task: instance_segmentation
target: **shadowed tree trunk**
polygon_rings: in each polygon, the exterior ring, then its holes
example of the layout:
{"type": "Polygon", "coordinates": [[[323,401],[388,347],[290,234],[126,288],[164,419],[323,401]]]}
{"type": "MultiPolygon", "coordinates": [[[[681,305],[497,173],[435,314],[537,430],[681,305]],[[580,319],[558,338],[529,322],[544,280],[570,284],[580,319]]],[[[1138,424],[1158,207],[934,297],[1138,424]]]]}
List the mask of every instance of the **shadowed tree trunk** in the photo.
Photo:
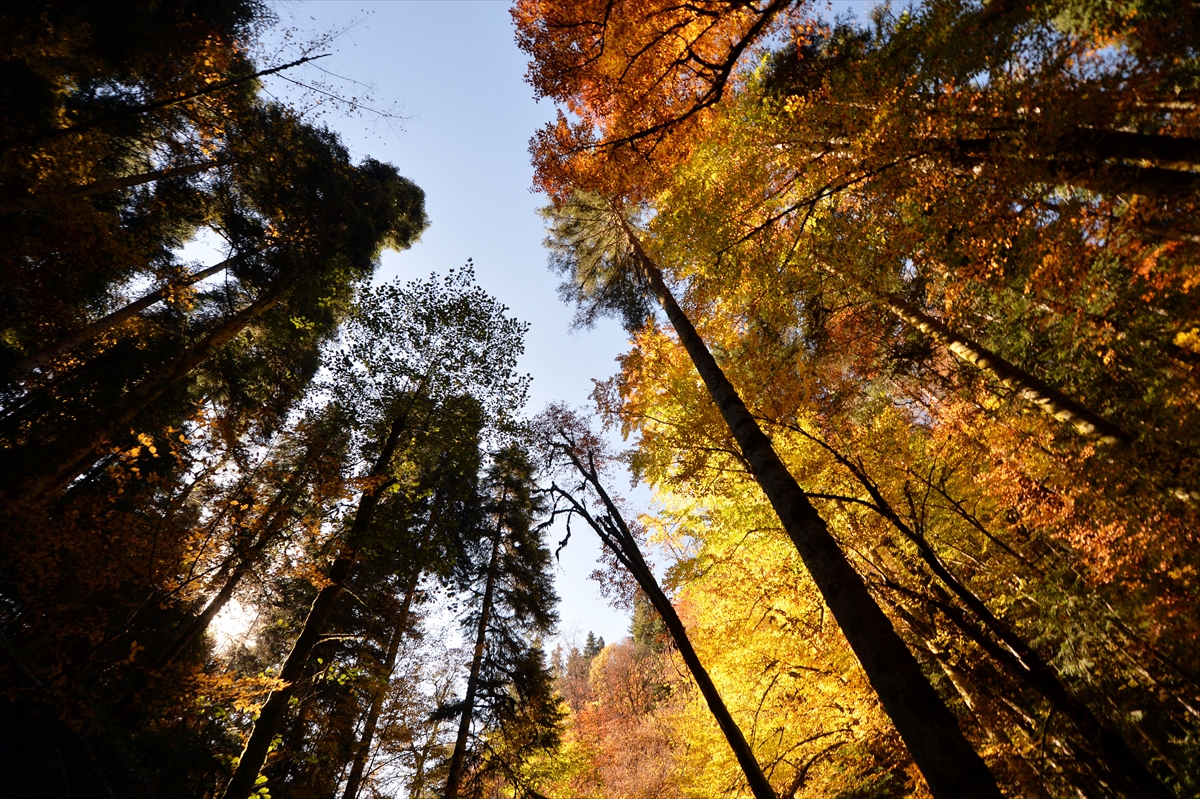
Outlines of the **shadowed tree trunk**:
{"type": "Polygon", "coordinates": [[[300,492],[301,486],[297,474],[293,473],[287,493],[280,496],[264,516],[266,522],[249,548],[243,552],[234,552],[236,562],[228,572],[220,590],[209,601],[201,613],[184,627],[176,636],[169,647],[155,664],[155,668],[163,668],[172,664],[195,643],[198,638],[206,632],[212,621],[232,597],[241,581],[253,568],[267,547],[283,529],[292,504],[300,492]]]}
{"type": "Polygon", "coordinates": [[[276,67],[258,71],[254,73],[209,85],[202,89],[151,102],[124,108],[106,115],[43,133],[20,137],[0,142],[0,151],[48,142],[70,135],[83,132],[109,124],[114,121],[173,106],[204,96],[216,93],[232,87],[292,68],[328,56],[328,53],[314,56],[308,56],[276,67]]]}
{"type": "Polygon", "coordinates": [[[474,644],[470,669],[458,732],[448,771],[444,799],[457,799],[464,770],[466,751],[472,720],[486,640],[486,633],[491,614],[495,584],[500,561],[499,557],[503,528],[499,518],[494,535],[480,613],[480,619],[474,644]]]}
{"type": "Polygon", "coordinates": [[[170,283],[85,326],[82,330],[51,346],[43,349],[18,361],[16,365],[17,369],[28,372],[45,365],[51,360],[84,344],[166,298],[171,290],[190,286],[235,265],[247,256],[243,254],[232,257],[187,276],[178,282],[170,283]]]}
{"type": "Polygon", "coordinates": [[[207,161],[166,168],[124,177],[106,179],[64,190],[38,192],[22,198],[0,202],[0,215],[38,208],[56,200],[83,198],[134,187],[162,180],[195,174],[233,163],[230,158],[219,158],[207,161]]]}
{"type": "Polygon", "coordinates": [[[230,341],[251,323],[271,310],[287,289],[299,279],[299,273],[276,282],[248,306],[227,319],[176,358],[159,368],[118,400],[67,435],[59,436],[59,443],[45,446],[41,452],[22,459],[23,474],[18,472],[17,481],[20,487],[14,496],[18,501],[31,504],[43,501],[49,496],[63,490],[95,462],[98,450],[122,431],[144,410],[211,355],[217,349],[230,341]]]}
{"type": "Polygon", "coordinates": [[[402,605],[399,610],[383,661],[380,666],[377,682],[372,691],[371,701],[355,751],[351,769],[341,799],[356,799],[361,786],[375,733],[387,694],[388,685],[395,668],[400,645],[408,632],[411,606],[423,569],[423,559],[419,550],[414,556],[412,572],[406,586],[402,605]]]}

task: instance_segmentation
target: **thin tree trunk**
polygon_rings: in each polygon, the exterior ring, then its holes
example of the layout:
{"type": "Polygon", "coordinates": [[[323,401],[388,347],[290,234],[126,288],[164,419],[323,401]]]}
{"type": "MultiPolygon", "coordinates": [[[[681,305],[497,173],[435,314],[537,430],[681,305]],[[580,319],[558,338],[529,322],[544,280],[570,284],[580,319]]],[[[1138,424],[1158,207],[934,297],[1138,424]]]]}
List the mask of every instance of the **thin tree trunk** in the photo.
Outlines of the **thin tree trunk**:
{"type": "Polygon", "coordinates": [[[358,743],[350,773],[341,799],[357,799],[369,757],[374,736],[383,707],[391,677],[394,671],[400,645],[408,630],[411,605],[422,571],[422,561],[418,553],[414,560],[412,574],[406,587],[405,595],[378,677],[378,683],[373,690],[371,702],[358,743]]]}
{"type": "Polygon", "coordinates": [[[96,451],[129,425],[140,413],[211,355],[213,351],[230,341],[252,322],[267,313],[300,275],[294,275],[275,284],[248,306],[232,316],[178,357],[161,367],[100,414],[93,417],[93,424],[77,428],[72,435],[59,437],[66,444],[46,447],[51,451],[43,456],[44,463],[26,463],[31,476],[24,481],[18,497],[23,502],[38,503],[53,493],[61,491],[73,480],[87,470],[96,459],[96,451]]]}
{"type": "Polygon", "coordinates": [[[1031,687],[1052,703],[1057,710],[1072,720],[1086,739],[1100,742],[1107,767],[1133,791],[1132,795],[1169,799],[1172,795],[1143,764],[1118,731],[1103,721],[1069,691],[1052,667],[1005,621],[994,615],[983,600],[952,573],[923,535],[904,522],[876,485],[857,464],[820,439],[800,431],[802,435],[819,444],[850,471],[871,497],[875,510],[916,547],[919,556],[934,574],[1008,650],[996,661],[1013,676],[1031,687]]]}
{"type": "Polygon", "coordinates": [[[1084,154],[1101,159],[1119,159],[1131,161],[1150,161],[1184,163],[1200,167],[1200,139],[1196,138],[1122,131],[1083,128],[1077,130],[1066,138],[1064,152],[1071,154],[1084,154]]]}
{"type": "Polygon", "coordinates": [[[501,539],[501,526],[498,520],[493,543],[480,614],[480,620],[475,641],[462,714],[447,777],[444,799],[457,799],[464,770],[466,751],[474,709],[474,705],[485,646],[485,636],[491,612],[496,574],[498,570],[501,539]]]}
{"type": "Polygon", "coordinates": [[[742,769],[755,799],[778,799],[742,732],[726,706],[719,692],[691,644],[685,627],[645,561],[636,541],[615,504],[603,487],[594,469],[585,468],[575,454],[568,450],[568,455],[576,469],[593,488],[601,499],[616,530],[606,535],[596,520],[568,495],[568,500],[580,511],[602,540],[633,576],[663,620],[680,654],[742,769]]]}
{"type": "Polygon", "coordinates": [[[1078,433],[1101,444],[1114,445],[1126,444],[1132,441],[1133,437],[1097,414],[1033,375],[956,331],[895,295],[885,295],[881,299],[895,315],[948,348],[955,355],[993,377],[1050,416],[1072,426],[1078,433]]]}
{"type": "Polygon", "coordinates": [[[161,180],[194,174],[234,163],[230,158],[218,158],[212,160],[168,168],[117,178],[106,179],[60,191],[42,191],[14,200],[0,202],[0,215],[35,209],[59,199],[71,199],[88,197],[134,187],[161,180]]]}
{"type": "Polygon", "coordinates": [[[394,481],[383,479],[407,425],[408,410],[413,406],[411,401],[407,410],[394,418],[387,437],[368,477],[379,483],[365,492],[360,499],[354,521],[338,555],[327,574],[328,584],[318,592],[301,631],[279,674],[283,685],[268,696],[243,751],[237,767],[222,795],[224,799],[246,799],[252,792],[270,749],[270,745],[282,723],[295,689],[306,671],[311,654],[324,632],[336,601],[351,573],[357,557],[357,545],[369,527],[384,491],[394,481]]]}
{"type": "Polygon", "coordinates": [[[27,136],[0,142],[0,152],[15,147],[46,143],[71,134],[84,132],[126,117],[130,117],[180,104],[199,97],[209,95],[250,81],[286,70],[320,58],[327,57],[328,53],[315,56],[307,56],[280,66],[259,71],[252,74],[213,84],[199,90],[173,97],[125,108],[103,116],[44,133],[27,136]]]}
{"type": "MultiPolygon", "coordinates": [[[[213,596],[200,614],[184,626],[154,666],[155,670],[164,668],[172,664],[206,631],[215,617],[231,599],[239,583],[249,572],[266,548],[284,527],[288,512],[298,496],[302,487],[302,473],[311,464],[311,460],[306,460],[289,476],[289,484],[282,490],[260,518],[267,519],[248,551],[233,553],[237,559],[217,594],[213,596]]],[[[222,566],[221,571],[225,572],[228,562],[222,566]]]]}
{"type": "Polygon", "coordinates": [[[53,359],[73,350],[166,298],[171,290],[192,285],[233,266],[245,258],[247,254],[239,254],[187,276],[180,281],[168,284],[92,322],[76,333],[57,343],[19,360],[16,365],[17,370],[28,372],[43,366],[53,359]]]}
{"type": "Polygon", "coordinates": [[[759,483],[788,534],[935,797],[942,799],[969,797],[1000,799],[1001,794],[987,767],[962,734],[957,721],[921,671],[920,666],[873,598],[799,485],[776,454],[769,438],[764,434],[663,281],[661,272],[645,253],[631,227],[625,232],[653,289],[759,483]]]}

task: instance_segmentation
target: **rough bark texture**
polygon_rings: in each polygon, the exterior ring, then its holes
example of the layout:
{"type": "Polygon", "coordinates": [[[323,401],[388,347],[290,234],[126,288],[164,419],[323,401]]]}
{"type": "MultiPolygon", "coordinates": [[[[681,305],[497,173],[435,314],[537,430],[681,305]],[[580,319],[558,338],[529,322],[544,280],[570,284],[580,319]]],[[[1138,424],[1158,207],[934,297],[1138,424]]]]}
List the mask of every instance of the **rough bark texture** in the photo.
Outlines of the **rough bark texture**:
{"type": "Polygon", "coordinates": [[[935,797],[939,799],[1001,797],[993,775],[962,734],[955,718],[921,671],[918,663],[872,597],[804,493],[781,460],[665,284],[660,271],[643,250],[630,229],[630,241],[658,299],[742,451],[754,475],[780,519],[817,586],[935,797]]]}

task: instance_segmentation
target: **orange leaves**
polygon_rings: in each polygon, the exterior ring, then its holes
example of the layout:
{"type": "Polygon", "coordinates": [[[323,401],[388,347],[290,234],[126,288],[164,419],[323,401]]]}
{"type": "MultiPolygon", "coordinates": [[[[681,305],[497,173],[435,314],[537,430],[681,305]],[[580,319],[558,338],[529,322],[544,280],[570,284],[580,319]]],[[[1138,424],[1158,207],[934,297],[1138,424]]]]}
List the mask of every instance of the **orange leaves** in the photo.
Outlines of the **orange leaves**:
{"type": "Polygon", "coordinates": [[[532,59],[526,76],[538,96],[560,101],[575,121],[563,116],[536,135],[532,142],[537,186],[559,199],[573,188],[598,190],[638,198],[647,197],[669,167],[687,156],[695,133],[713,106],[723,97],[750,45],[777,28],[791,0],[745,3],[726,0],[697,0],[683,4],[665,0],[589,0],[580,3],[557,0],[520,0],[513,9],[518,44],[532,59]]]}

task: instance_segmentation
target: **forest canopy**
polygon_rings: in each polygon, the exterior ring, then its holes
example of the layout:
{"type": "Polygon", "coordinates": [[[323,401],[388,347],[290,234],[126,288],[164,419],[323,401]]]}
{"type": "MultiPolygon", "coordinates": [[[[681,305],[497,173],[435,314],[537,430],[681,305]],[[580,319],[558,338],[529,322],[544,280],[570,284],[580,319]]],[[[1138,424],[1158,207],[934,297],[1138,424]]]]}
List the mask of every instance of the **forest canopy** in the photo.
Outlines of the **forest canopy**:
{"type": "Polygon", "coordinates": [[[629,336],[614,375],[595,375],[592,408],[531,407],[521,361],[529,326],[478,283],[472,261],[416,280],[382,280],[381,254],[413,248],[428,225],[425,192],[393,165],[350,150],[336,131],[267,91],[263,81],[323,55],[271,61],[258,45],[273,21],[270,7],[246,0],[120,4],[41,1],[0,10],[0,494],[0,794],[74,797],[596,799],[875,797],[1188,797],[1200,790],[1200,304],[1200,27],[1191,1],[931,0],[834,18],[797,0],[517,0],[510,9],[530,88],[558,112],[529,142],[550,270],[581,331],[611,317],[629,336]],[[594,536],[603,553],[591,578],[630,621],[628,638],[574,640],[559,628],[556,559],[579,536],[594,536]],[[630,479],[650,489],[640,505],[615,491],[630,479]],[[217,242],[204,263],[188,255],[197,241],[217,242]],[[245,619],[235,641],[221,620],[245,619]]]}

